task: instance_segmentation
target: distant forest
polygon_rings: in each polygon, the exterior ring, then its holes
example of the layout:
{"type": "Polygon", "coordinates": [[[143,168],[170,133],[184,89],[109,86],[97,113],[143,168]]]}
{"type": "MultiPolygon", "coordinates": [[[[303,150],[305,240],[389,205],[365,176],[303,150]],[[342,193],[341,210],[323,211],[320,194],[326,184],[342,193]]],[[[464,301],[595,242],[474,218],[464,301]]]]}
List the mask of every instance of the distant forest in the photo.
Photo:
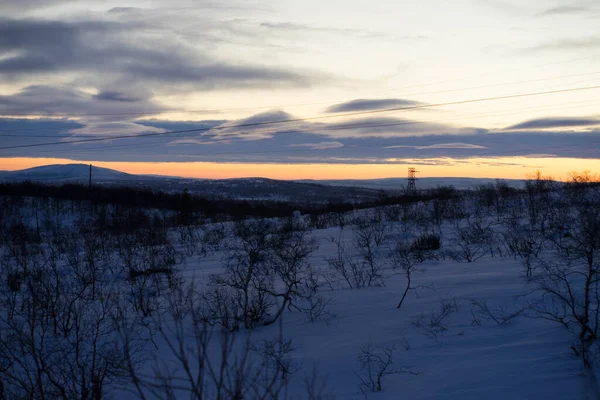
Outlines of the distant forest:
{"type": "MultiPolygon", "coordinates": [[[[339,212],[345,212],[357,209],[396,204],[400,204],[439,199],[450,199],[458,196],[462,193],[450,186],[427,190],[414,196],[402,195],[391,195],[383,191],[378,200],[359,203],[331,201],[325,204],[298,203],[282,201],[262,200],[215,199],[189,193],[185,191],[178,193],[168,193],[164,191],[129,187],[88,186],[80,184],[72,184],[52,185],[27,181],[16,183],[0,183],[0,196],[24,196],[42,198],[51,198],[75,201],[88,201],[92,204],[112,204],[125,207],[168,210],[185,214],[200,214],[206,217],[218,219],[242,219],[250,217],[282,217],[289,216],[295,211],[299,211],[303,214],[315,214],[339,212]]],[[[507,187],[506,190],[517,193],[517,190],[507,187]]]]}

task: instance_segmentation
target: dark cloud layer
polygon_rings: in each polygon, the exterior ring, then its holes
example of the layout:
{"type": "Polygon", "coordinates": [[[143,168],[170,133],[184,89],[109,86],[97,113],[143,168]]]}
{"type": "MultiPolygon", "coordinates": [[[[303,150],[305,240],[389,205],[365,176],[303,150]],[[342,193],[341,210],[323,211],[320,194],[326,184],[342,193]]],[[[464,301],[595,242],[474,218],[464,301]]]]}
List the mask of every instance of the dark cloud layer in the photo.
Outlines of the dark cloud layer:
{"type": "Polygon", "coordinates": [[[367,117],[354,119],[339,123],[332,123],[325,126],[315,126],[313,129],[327,136],[336,138],[341,137],[387,137],[391,138],[434,135],[458,135],[456,134],[471,135],[488,132],[485,129],[453,126],[447,124],[421,121],[417,120],[391,117],[375,116],[377,117],[367,117]]]}
{"type": "Polygon", "coordinates": [[[109,101],[128,102],[128,103],[141,101],[142,99],[134,97],[131,97],[126,94],[122,92],[114,91],[105,91],[97,94],[93,96],[94,99],[101,100],[109,101]]]}
{"type": "Polygon", "coordinates": [[[582,127],[600,125],[600,119],[590,118],[566,118],[554,117],[552,118],[545,118],[529,120],[506,128],[507,129],[542,129],[555,128],[578,127],[582,127]]]}
{"type": "MultiPolygon", "coordinates": [[[[343,136],[333,136],[329,128],[339,129],[339,124],[315,123],[306,122],[301,130],[277,125],[255,128],[214,130],[210,128],[248,123],[276,121],[293,117],[280,111],[270,111],[239,121],[181,121],[137,120],[135,125],[144,131],[157,131],[162,132],[197,129],[197,132],[169,134],[147,138],[69,145],[0,151],[0,156],[63,157],[82,160],[91,159],[110,161],[185,161],[302,163],[313,162],[342,163],[376,163],[399,162],[403,159],[429,160],[447,157],[454,158],[519,156],[570,157],[588,159],[600,157],[600,130],[563,132],[559,130],[515,129],[511,131],[486,131],[482,129],[469,132],[459,129],[443,134],[431,134],[430,124],[412,120],[413,132],[402,132],[394,135],[366,134],[359,128],[348,127],[343,136]]],[[[87,134],[92,134],[90,126],[64,120],[0,120],[0,131],[13,133],[2,139],[6,145],[66,140],[74,133],[79,134],[82,129],[88,129],[87,134]],[[44,138],[36,137],[41,131],[44,138]]],[[[113,124],[103,128],[102,123],[91,126],[100,129],[120,128],[129,129],[125,121],[123,127],[113,124]]],[[[439,124],[438,129],[449,132],[449,127],[439,124]]]]}
{"type": "Polygon", "coordinates": [[[0,95],[0,115],[25,116],[33,114],[53,116],[72,115],[80,115],[88,118],[117,120],[132,119],[129,113],[142,115],[147,114],[151,115],[165,110],[165,108],[158,105],[150,100],[130,95],[124,92],[113,91],[103,92],[94,95],[70,87],[41,85],[32,85],[24,88],[15,94],[9,95],[0,95]]]}
{"type": "Polygon", "coordinates": [[[360,111],[384,109],[398,107],[408,107],[424,104],[416,101],[405,99],[397,99],[392,98],[388,99],[357,99],[350,101],[333,105],[325,110],[330,113],[360,111]]]}
{"type": "Polygon", "coordinates": [[[567,38],[549,41],[533,46],[522,49],[522,53],[529,53],[553,51],[582,50],[592,50],[600,48],[600,36],[585,36],[587,37],[567,38]]]}
{"type": "Polygon", "coordinates": [[[13,19],[0,19],[0,70],[0,74],[10,78],[31,78],[31,73],[84,72],[87,80],[97,84],[102,81],[111,81],[121,84],[143,81],[167,84],[183,84],[196,89],[289,86],[306,86],[319,79],[314,76],[272,66],[226,63],[192,48],[170,42],[172,36],[159,41],[154,37],[145,35],[145,31],[152,28],[140,23],[130,22],[126,24],[103,21],[89,21],[71,22],[13,19]]]}
{"type": "Polygon", "coordinates": [[[557,7],[550,8],[544,11],[539,14],[541,16],[547,16],[568,15],[579,14],[588,12],[590,8],[579,6],[559,6],[557,7]]]}
{"type": "Polygon", "coordinates": [[[53,6],[71,2],[76,0],[2,0],[0,3],[0,11],[9,12],[20,12],[29,10],[34,9],[47,8],[53,6]]]}

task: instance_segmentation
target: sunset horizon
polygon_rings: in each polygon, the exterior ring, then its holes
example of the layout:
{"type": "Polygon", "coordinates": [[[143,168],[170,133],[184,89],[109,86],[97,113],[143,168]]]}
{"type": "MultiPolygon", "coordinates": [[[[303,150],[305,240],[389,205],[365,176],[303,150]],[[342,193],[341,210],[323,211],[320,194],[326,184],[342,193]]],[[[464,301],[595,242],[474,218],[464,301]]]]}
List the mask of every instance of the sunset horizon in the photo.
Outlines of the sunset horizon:
{"type": "MultiPolygon", "coordinates": [[[[541,165],[545,159],[529,159],[530,165],[525,167],[522,161],[507,157],[502,159],[470,160],[475,165],[465,164],[448,169],[448,166],[425,165],[407,162],[402,164],[283,164],[279,163],[261,164],[252,163],[168,162],[107,162],[95,160],[76,160],[56,158],[26,158],[0,159],[0,171],[17,171],[36,167],[52,165],[82,164],[111,169],[132,174],[198,179],[262,178],[284,180],[368,180],[398,178],[406,178],[408,168],[417,166],[419,178],[443,178],[510,179],[518,180],[529,179],[539,171],[545,177],[560,181],[567,181],[573,173],[590,172],[592,176],[597,176],[600,169],[600,160],[593,160],[587,168],[580,168],[578,159],[547,159],[556,165],[541,165]]],[[[447,165],[454,161],[465,163],[464,161],[445,159],[447,165]]]]}

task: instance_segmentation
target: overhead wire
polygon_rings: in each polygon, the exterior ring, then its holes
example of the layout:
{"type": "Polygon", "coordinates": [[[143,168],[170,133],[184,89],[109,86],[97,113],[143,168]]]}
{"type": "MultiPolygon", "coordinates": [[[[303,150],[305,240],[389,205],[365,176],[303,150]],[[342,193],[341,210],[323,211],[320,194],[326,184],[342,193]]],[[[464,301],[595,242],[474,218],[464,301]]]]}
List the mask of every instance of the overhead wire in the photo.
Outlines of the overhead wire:
{"type": "Polygon", "coordinates": [[[295,118],[272,121],[267,121],[246,123],[230,125],[224,125],[208,128],[200,128],[168,131],[159,133],[151,133],[132,135],[117,135],[105,138],[96,138],[28,144],[5,146],[1,146],[0,150],[61,145],[93,142],[131,138],[138,138],[160,136],[182,133],[203,132],[211,130],[222,130],[236,128],[243,128],[284,124],[328,119],[362,115],[368,115],[386,113],[400,111],[406,111],[419,109],[490,101],[537,96],[588,90],[600,89],[600,85],[582,87],[552,90],[539,92],[533,92],[481,98],[438,103],[381,109],[375,110],[340,113],[333,115],[318,116],[301,118],[295,118]]]}
{"type": "MultiPolygon", "coordinates": [[[[421,120],[409,122],[402,122],[401,125],[405,124],[432,123],[451,121],[465,119],[470,119],[478,117],[486,117],[508,115],[514,115],[528,112],[533,110],[540,111],[549,111],[560,110],[574,107],[587,106],[594,104],[600,99],[593,99],[592,101],[586,100],[575,102],[558,103],[550,106],[546,105],[544,106],[512,108],[511,109],[499,110],[501,112],[488,112],[471,114],[459,117],[455,117],[431,120],[421,120]],[[569,105],[565,107],[564,105],[569,105]],[[518,110],[518,112],[513,111],[518,110]]],[[[108,134],[101,135],[85,134],[44,135],[26,135],[4,134],[0,133],[0,137],[38,138],[44,137],[53,138],[74,138],[78,136],[81,137],[103,137],[108,139],[109,141],[112,136],[108,134]]],[[[273,130],[269,130],[265,131],[253,131],[253,133],[268,134],[278,132],[273,130]]],[[[158,144],[162,142],[154,142],[158,144]]],[[[92,148],[97,150],[97,147],[92,148]]]]}
{"type": "MultiPolygon", "coordinates": [[[[37,116],[56,117],[65,116],[72,117],[95,116],[116,116],[139,115],[155,115],[173,113],[197,113],[201,112],[210,113],[216,113],[226,111],[238,111],[292,107],[331,104],[347,101],[347,99],[339,99],[326,101],[280,105],[251,107],[211,109],[183,110],[175,110],[169,109],[161,111],[151,110],[138,112],[118,113],[6,113],[0,114],[0,116],[37,116]]],[[[403,94],[402,97],[406,97],[419,95],[443,93],[504,86],[567,78],[599,74],[600,72],[583,73],[559,76],[501,83],[497,84],[470,87],[438,91],[403,94]]],[[[412,88],[432,86],[452,82],[460,81],[472,78],[473,76],[467,76],[423,84],[406,86],[378,93],[389,93],[412,88]]],[[[600,53],[598,54],[551,63],[539,64],[542,65],[553,65],[593,58],[600,57],[600,53]]],[[[484,74],[474,75],[476,77],[489,75],[485,73],[484,74]]],[[[510,69],[507,71],[519,71],[523,69],[510,69]]]]}
{"type": "MultiPolygon", "coordinates": [[[[436,123],[452,121],[463,119],[470,119],[474,117],[489,117],[520,114],[521,113],[530,112],[532,108],[524,109],[520,108],[518,112],[486,113],[441,119],[420,121],[404,121],[391,123],[377,124],[364,124],[346,125],[338,127],[321,127],[320,130],[340,131],[345,130],[354,129],[375,128],[408,125],[424,123],[436,123]]],[[[99,147],[88,147],[81,149],[74,148],[65,149],[70,155],[91,152],[98,152],[112,149],[137,148],[146,148],[158,145],[165,145],[164,141],[161,142],[122,144],[99,147]]],[[[285,149],[258,150],[250,151],[246,149],[242,151],[230,151],[218,152],[212,151],[207,154],[201,156],[221,156],[245,154],[248,155],[263,154],[286,153],[300,153],[309,150],[304,148],[292,149],[285,149]]],[[[560,107],[544,108],[544,111],[564,109],[574,107],[579,107],[583,103],[591,104],[589,100],[584,102],[569,102],[567,107],[560,107]]],[[[314,131],[302,130],[295,130],[289,132],[291,133],[312,133],[319,134],[318,129],[314,131]]],[[[360,145],[360,148],[379,148],[386,149],[380,144],[374,145],[360,145]]],[[[55,154],[62,150],[40,150],[35,154],[51,152],[55,154]]],[[[259,131],[260,134],[273,134],[279,131],[259,131]]],[[[341,150],[345,147],[330,148],[326,150],[341,150]]],[[[592,103],[597,103],[599,99],[595,99],[592,103]]],[[[442,137],[452,136],[450,135],[438,135],[442,137]]],[[[184,157],[191,157],[194,155],[184,155],[184,157]]],[[[389,139],[399,139],[397,137],[389,139]]]]}

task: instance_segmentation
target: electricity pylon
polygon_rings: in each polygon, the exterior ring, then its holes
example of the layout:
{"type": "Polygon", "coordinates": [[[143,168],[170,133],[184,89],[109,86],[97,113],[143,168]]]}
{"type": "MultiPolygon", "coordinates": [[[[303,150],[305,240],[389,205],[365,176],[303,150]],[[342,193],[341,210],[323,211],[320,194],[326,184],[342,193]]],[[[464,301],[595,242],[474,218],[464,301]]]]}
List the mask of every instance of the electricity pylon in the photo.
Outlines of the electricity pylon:
{"type": "Polygon", "coordinates": [[[408,179],[407,177],[408,182],[407,186],[406,193],[409,196],[414,196],[417,194],[416,183],[417,177],[416,179],[416,174],[418,171],[414,168],[412,167],[408,169],[408,179]]]}

